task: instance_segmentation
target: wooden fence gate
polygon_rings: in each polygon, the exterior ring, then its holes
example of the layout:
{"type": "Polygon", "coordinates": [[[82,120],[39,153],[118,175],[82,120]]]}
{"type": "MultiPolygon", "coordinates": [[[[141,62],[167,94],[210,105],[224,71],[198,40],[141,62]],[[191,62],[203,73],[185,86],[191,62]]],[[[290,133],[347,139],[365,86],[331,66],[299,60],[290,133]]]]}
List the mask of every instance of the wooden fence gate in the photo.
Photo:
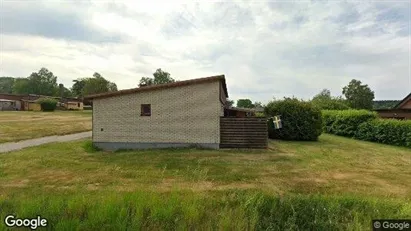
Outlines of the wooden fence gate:
{"type": "Polygon", "coordinates": [[[268,132],[267,119],[259,117],[246,117],[242,118],[232,117],[220,117],[220,148],[263,148],[261,149],[267,148],[268,144],[268,132]]]}

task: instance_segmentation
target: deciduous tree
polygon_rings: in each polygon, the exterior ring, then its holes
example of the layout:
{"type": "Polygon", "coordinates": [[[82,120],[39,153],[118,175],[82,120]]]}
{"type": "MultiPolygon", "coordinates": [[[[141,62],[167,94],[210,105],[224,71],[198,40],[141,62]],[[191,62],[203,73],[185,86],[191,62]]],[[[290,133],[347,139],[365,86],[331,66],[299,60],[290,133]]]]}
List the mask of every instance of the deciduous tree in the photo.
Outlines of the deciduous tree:
{"type": "Polygon", "coordinates": [[[139,87],[153,85],[154,81],[153,82],[153,78],[147,77],[142,77],[140,80],[139,87]]]}
{"type": "Polygon", "coordinates": [[[256,108],[263,108],[264,106],[261,102],[257,101],[255,103],[254,101],[253,107],[256,108]]]}
{"type": "Polygon", "coordinates": [[[83,97],[83,90],[85,83],[85,79],[87,78],[80,78],[76,80],[73,80],[74,84],[72,86],[71,91],[73,95],[74,96],[79,97],[83,97]]]}
{"type": "Polygon", "coordinates": [[[251,100],[249,99],[241,99],[237,100],[237,107],[244,108],[254,108],[254,106],[251,100]]]}
{"type": "Polygon", "coordinates": [[[56,76],[50,71],[46,68],[42,67],[38,72],[33,72],[28,78],[28,87],[29,93],[43,95],[49,95],[47,96],[55,95],[57,88],[58,90],[57,83],[57,76],[56,76]]]}
{"type": "Polygon", "coordinates": [[[64,87],[64,85],[60,83],[59,86],[58,93],[54,96],[63,97],[72,97],[72,93],[68,88],[64,87]]]}
{"type": "Polygon", "coordinates": [[[349,109],[349,106],[348,106],[346,101],[341,97],[335,97],[331,96],[331,92],[327,89],[323,89],[319,94],[315,95],[311,101],[313,105],[322,110],[342,110],[349,109]]]}
{"type": "Polygon", "coordinates": [[[143,77],[141,78],[139,83],[139,87],[152,85],[155,84],[162,84],[175,82],[175,81],[168,72],[161,70],[161,68],[158,68],[153,74],[153,78],[147,77],[143,77]]]}
{"type": "Polygon", "coordinates": [[[362,84],[361,81],[353,79],[348,85],[344,87],[342,92],[345,96],[347,100],[347,101],[352,108],[359,109],[372,109],[373,105],[374,93],[366,84],[362,84]]]}
{"type": "Polygon", "coordinates": [[[231,107],[234,106],[234,100],[227,99],[226,101],[226,105],[227,107],[231,107]]]}
{"type": "Polygon", "coordinates": [[[28,78],[16,78],[14,81],[13,88],[12,90],[13,94],[29,94],[29,82],[28,78]]]}
{"type": "Polygon", "coordinates": [[[0,77],[0,93],[2,93],[11,94],[13,89],[14,79],[13,77],[0,77]]]}
{"type": "Polygon", "coordinates": [[[171,77],[170,73],[164,71],[159,68],[159,69],[156,70],[154,74],[153,72],[154,80],[154,84],[161,84],[174,82],[176,81],[172,78],[171,77]]]}
{"type": "Polygon", "coordinates": [[[82,93],[83,96],[95,94],[108,92],[113,91],[117,91],[117,85],[114,83],[107,80],[98,73],[97,72],[93,74],[93,78],[85,78],[84,81],[85,83],[83,88],[82,93]]]}

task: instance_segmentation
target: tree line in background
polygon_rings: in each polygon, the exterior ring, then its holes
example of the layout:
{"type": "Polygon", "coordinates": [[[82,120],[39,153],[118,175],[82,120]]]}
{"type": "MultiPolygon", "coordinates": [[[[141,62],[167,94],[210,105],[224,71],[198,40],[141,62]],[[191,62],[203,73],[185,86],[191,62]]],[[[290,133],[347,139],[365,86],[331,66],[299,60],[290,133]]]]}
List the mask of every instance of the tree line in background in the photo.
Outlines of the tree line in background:
{"type": "Polygon", "coordinates": [[[401,100],[376,100],[378,101],[373,101],[373,109],[389,109],[393,108],[401,102],[401,100]]]}
{"type": "MultiPolygon", "coordinates": [[[[366,109],[370,110],[375,108],[376,103],[374,101],[374,92],[370,89],[368,85],[362,83],[361,81],[352,79],[347,86],[343,87],[342,92],[344,96],[338,96],[336,97],[332,96],[330,90],[324,89],[310,100],[312,104],[322,110],[335,110],[358,109],[366,109]]],[[[245,108],[254,108],[265,107],[261,102],[257,102],[253,103],[250,99],[238,99],[237,102],[236,107],[245,108]]],[[[377,101],[381,107],[383,106],[388,107],[388,105],[393,106],[394,103],[399,101],[384,101],[385,103],[377,101]]],[[[228,100],[227,102],[229,106],[234,106],[234,100],[228,100]]]]}
{"type": "Polygon", "coordinates": [[[253,103],[252,102],[250,99],[238,99],[236,103],[236,106],[234,100],[227,99],[226,103],[228,107],[233,107],[235,106],[241,108],[251,108],[249,109],[258,108],[263,108],[264,106],[261,102],[257,102],[257,101],[253,103]]]}
{"type": "Polygon", "coordinates": [[[313,105],[317,107],[322,110],[343,110],[352,108],[353,109],[364,109],[371,110],[375,107],[373,101],[375,97],[373,92],[368,85],[362,83],[361,81],[352,79],[347,86],[343,87],[342,92],[345,98],[345,100],[342,96],[332,97],[329,89],[323,89],[319,94],[315,95],[311,101],[313,105]]]}
{"type": "MultiPolygon", "coordinates": [[[[34,94],[51,96],[74,97],[83,97],[87,95],[109,92],[118,90],[116,84],[107,80],[103,76],[96,72],[90,77],[84,77],[73,80],[73,84],[70,89],[61,84],[57,84],[57,76],[47,69],[43,67],[37,72],[33,72],[28,78],[14,77],[0,77],[0,93],[19,94],[34,94]]],[[[331,96],[330,90],[325,89],[311,99],[312,104],[322,110],[342,110],[351,108],[356,109],[373,109],[374,92],[366,84],[362,84],[361,81],[353,79],[347,86],[343,87],[342,92],[345,97],[339,96],[335,97],[331,96]]],[[[141,77],[138,86],[140,87],[175,82],[176,80],[171,77],[171,74],[159,68],[153,73],[153,77],[141,77]]],[[[249,99],[237,99],[236,106],[242,108],[261,108],[265,106],[260,102],[253,102],[249,99]]],[[[235,102],[229,99],[227,101],[228,106],[234,106],[235,102]]],[[[386,104],[380,103],[382,105],[393,105],[395,101],[386,102],[386,104]]]]}
{"type": "Polygon", "coordinates": [[[118,90],[116,84],[107,80],[98,73],[96,71],[91,78],[86,77],[73,80],[74,83],[71,89],[73,95],[77,97],[83,97],[87,95],[97,94],[102,93],[116,91],[118,90]]]}
{"type": "MultiPolygon", "coordinates": [[[[95,72],[92,77],[84,77],[73,80],[73,84],[71,88],[67,88],[62,83],[58,84],[57,77],[50,71],[46,68],[42,67],[38,72],[34,72],[29,76],[25,78],[23,77],[0,77],[0,93],[13,94],[33,94],[49,96],[72,97],[76,97],[81,98],[87,95],[116,91],[118,90],[116,84],[106,79],[99,73],[95,72]]],[[[147,77],[142,77],[139,84],[140,87],[149,85],[175,82],[168,72],[166,72],[158,68],[153,74],[153,78],[147,77]]]]}
{"type": "Polygon", "coordinates": [[[93,74],[93,77],[86,77],[73,80],[74,83],[71,89],[67,88],[62,84],[57,84],[57,77],[50,71],[46,68],[42,67],[38,72],[34,72],[26,78],[22,77],[0,77],[0,93],[15,94],[33,94],[49,96],[74,97],[83,97],[84,95],[102,93],[112,91],[117,91],[117,85],[114,83],[107,80],[97,72],[93,74]]]}

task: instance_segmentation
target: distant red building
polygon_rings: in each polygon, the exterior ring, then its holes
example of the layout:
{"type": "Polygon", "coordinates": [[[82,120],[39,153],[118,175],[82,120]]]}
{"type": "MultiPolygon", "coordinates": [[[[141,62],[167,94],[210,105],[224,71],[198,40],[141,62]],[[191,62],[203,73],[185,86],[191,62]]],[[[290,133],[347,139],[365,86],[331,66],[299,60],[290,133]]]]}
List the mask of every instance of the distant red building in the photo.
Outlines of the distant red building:
{"type": "Polygon", "coordinates": [[[51,98],[55,99],[59,101],[59,105],[63,105],[58,109],[69,110],[83,110],[83,101],[82,99],[66,97],[60,98],[62,97],[43,96],[45,95],[28,94],[22,95],[14,94],[10,94],[0,93],[0,101],[2,102],[0,106],[1,110],[16,110],[20,111],[27,110],[40,110],[40,106],[35,102],[40,98],[51,98]],[[7,107],[3,106],[7,104],[7,107]]]}
{"type": "Polygon", "coordinates": [[[225,109],[224,114],[225,117],[254,117],[256,116],[256,112],[263,112],[263,109],[258,109],[242,108],[234,107],[230,107],[225,109]]]}
{"type": "Polygon", "coordinates": [[[409,95],[405,97],[402,101],[390,109],[379,109],[375,110],[379,115],[380,117],[385,118],[404,119],[411,119],[411,92],[409,95]]]}

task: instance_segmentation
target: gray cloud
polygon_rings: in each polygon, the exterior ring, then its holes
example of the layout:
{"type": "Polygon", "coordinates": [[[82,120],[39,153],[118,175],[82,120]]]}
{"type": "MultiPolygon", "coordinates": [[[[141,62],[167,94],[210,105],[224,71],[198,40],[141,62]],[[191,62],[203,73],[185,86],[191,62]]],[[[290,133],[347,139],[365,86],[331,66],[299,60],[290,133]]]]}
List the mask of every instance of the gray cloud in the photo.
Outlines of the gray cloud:
{"type": "Polygon", "coordinates": [[[176,78],[192,78],[222,73],[226,74],[230,98],[248,97],[255,101],[268,101],[273,97],[294,96],[308,99],[325,87],[337,95],[341,94],[341,88],[354,77],[371,86],[378,99],[399,99],[410,93],[409,78],[409,3],[349,2],[271,2],[190,4],[168,10],[152,7],[140,3],[133,6],[125,2],[104,4],[96,8],[93,4],[79,2],[77,7],[66,8],[54,3],[40,6],[3,2],[0,10],[2,22],[1,35],[23,34],[28,36],[9,37],[4,41],[1,73],[22,75],[20,69],[28,72],[41,68],[36,66],[40,61],[59,76],[64,76],[65,80],[98,71],[118,84],[119,88],[135,86],[141,76],[150,76],[158,67],[168,71],[176,78]],[[91,24],[91,15],[97,12],[100,17],[91,24]],[[30,35],[40,35],[44,39],[34,41],[30,35]],[[25,60],[16,68],[16,63],[25,60]],[[42,43],[51,42],[47,46],[42,43]]]}
{"type": "Polygon", "coordinates": [[[173,12],[175,13],[171,14],[169,20],[161,29],[162,34],[167,38],[174,39],[179,37],[182,36],[190,35],[193,31],[197,29],[198,31],[198,27],[196,24],[197,19],[192,15],[186,12],[173,12]]]}
{"type": "Polygon", "coordinates": [[[58,39],[84,41],[93,43],[114,42],[120,42],[122,39],[120,35],[108,33],[97,29],[87,23],[85,19],[87,16],[85,12],[67,11],[61,10],[61,8],[52,8],[42,7],[42,3],[34,4],[9,1],[2,1],[0,9],[1,33],[5,34],[34,35],[58,39]]]}
{"type": "Polygon", "coordinates": [[[331,22],[336,23],[342,25],[348,25],[357,22],[360,18],[360,13],[353,7],[347,7],[345,12],[341,14],[330,17],[331,22]]]}
{"type": "Polygon", "coordinates": [[[405,3],[397,3],[394,8],[390,8],[385,5],[384,5],[383,9],[380,5],[378,8],[382,8],[381,12],[376,16],[376,20],[380,22],[382,23],[380,24],[387,24],[392,23],[397,24],[398,28],[396,32],[397,37],[398,36],[409,36],[410,27],[411,25],[409,25],[410,19],[410,13],[411,3],[407,3],[403,2],[405,3]]]}
{"type": "Polygon", "coordinates": [[[293,2],[279,1],[269,1],[268,4],[269,8],[274,10],[278,10],[288,12],[295,10],[295,4],[291,3],[293,2]]]}
{"type": "Polygon", "coordinates": [[[218,2],[216,3],[211,3],[214,7],[213,17],[210,17],[208,13],[201,12],[201,6],[196,5],[197,10],[200,12],[196,14],[191,13],[187,8],[184,8],[179,11],[171,13],[167,18],[167,22],[161,29],[162,34],[167,38],[172,39],[179,38],[177,37],[188,35],[200,30],[213,28],[217,31],[224,30],[231,30],[231,37],[235,37],[240,29],[254,24],[254,17],[252,13],[249,9],[240,7],[234,3],[226,2],[218,2]]]}

